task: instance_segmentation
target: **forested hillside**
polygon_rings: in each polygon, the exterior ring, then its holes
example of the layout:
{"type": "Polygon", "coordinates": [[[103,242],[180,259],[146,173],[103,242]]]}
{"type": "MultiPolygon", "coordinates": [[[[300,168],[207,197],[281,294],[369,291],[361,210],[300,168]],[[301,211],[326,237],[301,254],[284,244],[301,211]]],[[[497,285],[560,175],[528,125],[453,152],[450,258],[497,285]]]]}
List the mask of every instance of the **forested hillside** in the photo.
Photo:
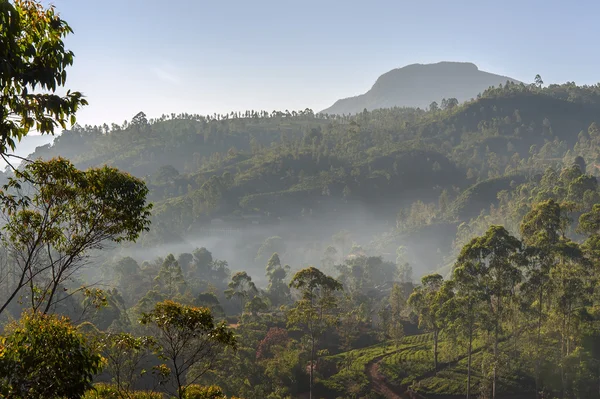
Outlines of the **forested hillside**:
{"type": "Polygon", "coordinates": [[[322,242],[342,230],[350,230],[356,242],[394,259],[397,246],[406,246],[407,255],[419,273],[434,270],[450,262],[456,227],[499,205],[499,200],[515,195],[520,187],[538,181],[548,167],[560,168],[580,155],[588,166],[587,173],[596,174],[596,155],[594,122],[600,118],[597,87],[578,87],[572,84],[543,87],[508,83],[484,92],[475,100],[460,105],[450,100],[443,108],[434,103],[428,111],[405,108],[381,109],[349,117],[314,114],[311,110],[277,112],[251,111],[226,115],[171,115],[148,121],[142,112],[123,125],[76,127],[57,137],[53,145],[39,148],[30,157],[47,159],[59,155],[72,160],[80,167],[109,164],[143,178],[150,188],[149,198],[154,202],[153,228],[140,242],[148,248],[163,244],[193,245],[203,236],[223,236],[222,231],[230,231],[218,242],[229,256],[254,259],[263,239],[278,235],[290,242],[288,255],[301,265],[319,262],[326,245],[322,242]],[[251,231],[241,247],[233,232],[251,231]],[[229,255],[231,246],[237,247],[237,254],[229,255]]]}

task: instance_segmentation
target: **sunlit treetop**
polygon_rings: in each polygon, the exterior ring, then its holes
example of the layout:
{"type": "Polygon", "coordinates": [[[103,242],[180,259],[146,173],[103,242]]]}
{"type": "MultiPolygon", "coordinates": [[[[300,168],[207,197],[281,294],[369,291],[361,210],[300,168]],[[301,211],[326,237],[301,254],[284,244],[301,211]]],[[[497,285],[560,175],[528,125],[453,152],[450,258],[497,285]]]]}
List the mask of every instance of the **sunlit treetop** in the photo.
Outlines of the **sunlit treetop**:
{"type": "Polygon", "coordinates": [[[65,85],[67,77],[66,69],[73,64],[74,54],[65,48],[63,40],[73,29],[57,14],[53,6],[46,8],[37,1],[29,0],[16,0],[12,2],[0,0],[0,153],[4,155],[9,149],[14,150],[17,142],[33,129],[41,133],[53,134],[57,127],[66,128],[68,123],[75,124],[75,112],[82,106],[87,104],[81,93],[68,91],[63,95],[58,94],[57,90],[65,85]]]}

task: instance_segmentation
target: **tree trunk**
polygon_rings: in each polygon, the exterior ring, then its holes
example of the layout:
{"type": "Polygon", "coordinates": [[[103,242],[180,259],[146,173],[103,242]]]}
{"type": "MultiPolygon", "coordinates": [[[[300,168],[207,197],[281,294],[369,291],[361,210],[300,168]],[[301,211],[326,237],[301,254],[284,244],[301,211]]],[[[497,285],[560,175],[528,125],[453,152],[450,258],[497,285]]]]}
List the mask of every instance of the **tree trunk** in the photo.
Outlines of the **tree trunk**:
{"type": "Polygon", "coordinates": [[[561,397],[564,398],[566,389],[564,363],[566,356],[566,344],[565,340],[566,330],[566,316],[563,315],[561,334],[561,364],[560,368],[561,376],[561,397]]]}
{"type": "Polygon", "coordinates": [[[433,333],[434,347],[434,370],[437,376],[438,364],[438,331],[436,330],[435,329],[433,333]]]}
{"type": "Polygon", "coordinates": [[[494,342],[494,361],[493,372],[492,393],[492,399],[496,399],[496,385],[497,377],[498,345],[498,322],[496,319],[496,324],[494,342]]]}
{"type": "Polygon", "coordinates": [[[466,399],[470,399],[471,377],[471,371],[472,349],[472,341],[473,331],[472,324],[469,328],[469,334],[468,355],[468,363],[467,368],[468,372],[467,377],[467,384],[466,399]]]}
{"type": "Polygon", "coordinates": [[[536,388],[536,397],[539,398],[540,396],[540,379],[541,357],[540,355],[541,337],[542,313],[543,309],[542,305],[543,297],[543,290],[540,286],[539,298],[539,302],[538,309],[539,314],[537,330],[536,357],[536,376],[535,380],[536,388]]]}
{"type": "Polygon", "coordinates": [[[313,371],[314,367],[315,347],[315,339],[313,334],[311,337],[311,358],[310,367],[309,388],[309,399],[312,399],[313,385],[313,371]]]}

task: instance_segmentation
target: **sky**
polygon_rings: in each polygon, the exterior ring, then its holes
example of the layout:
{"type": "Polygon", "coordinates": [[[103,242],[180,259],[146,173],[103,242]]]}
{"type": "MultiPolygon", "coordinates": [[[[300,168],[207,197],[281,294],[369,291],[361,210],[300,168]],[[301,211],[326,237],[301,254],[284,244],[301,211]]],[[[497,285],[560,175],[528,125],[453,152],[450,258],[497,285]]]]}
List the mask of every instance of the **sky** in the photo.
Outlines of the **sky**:
{"type": "Polygon", "coordinates": [[[319,111],[332,105],[336,100],[366,92],[381,73],[410,64],[449,61],[473,62],[482,70],[529,82],[539,73],[547,84],[574,81],[579,84],[594,84],[600,81],[600,54],[597,50],[599,1],[479,0],[345,1],[311,0],[298,1],[276,0],[178,0],[172,2],[152,0],[52,0],[58,11],[75,32],[65,40],[67,47],[75,53],[75,63],[68,73],[67,88],[83,92],[90,104],[78,113],[79,124],[123,123],[141,110],[151,117],[180,112],[208,114],[248,110],[296,110],[308,108],[319,111]]]}

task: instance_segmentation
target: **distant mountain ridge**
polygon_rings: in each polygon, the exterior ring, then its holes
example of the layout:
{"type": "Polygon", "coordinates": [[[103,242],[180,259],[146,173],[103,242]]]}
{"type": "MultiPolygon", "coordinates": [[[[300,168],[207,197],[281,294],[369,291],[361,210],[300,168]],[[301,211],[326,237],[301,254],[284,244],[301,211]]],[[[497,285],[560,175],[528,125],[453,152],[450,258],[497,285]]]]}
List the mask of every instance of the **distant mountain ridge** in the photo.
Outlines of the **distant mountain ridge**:
{"type": "Polygon", "coordinates": [[[440,103],[443,98],[457,98],[460,102],[474,98],[480,93],[491,86],[495,86],[509,82],[521,83],[516,79],[479,70],[475,64],[466,62],[441,62],[433,64],[413,64],[400,68],[392,70],[380,76],[369,91],[357,96],[338,100],[330,107],[320,112],[330,114],[352,114],[360,112],[365,109],[370,110],[381,108],[402,107],[415,107],[426,108],[434,101],[440,103]]]}

